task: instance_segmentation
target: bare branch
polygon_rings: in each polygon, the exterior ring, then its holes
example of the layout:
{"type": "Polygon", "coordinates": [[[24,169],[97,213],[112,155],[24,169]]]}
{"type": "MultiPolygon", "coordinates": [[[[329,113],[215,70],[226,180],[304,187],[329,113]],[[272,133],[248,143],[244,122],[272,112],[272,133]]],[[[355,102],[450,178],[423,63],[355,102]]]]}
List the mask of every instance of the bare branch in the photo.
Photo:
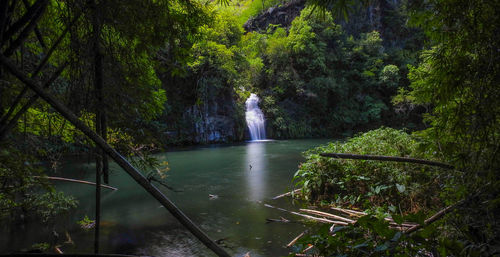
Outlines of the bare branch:
{"type": "MultiPolygon", "coordinates": [[[[36,176],[32,176],[35,178],[43,179],[60,181],[78,183],[92,185],[96,185],[96,183],[88,181],[79,180],[67,178],[57,177],[52,177],[36,176]]],[[[111,186],[100,184],[101,187],[113,190],[119,190],[116,188],[111,186]]]]}

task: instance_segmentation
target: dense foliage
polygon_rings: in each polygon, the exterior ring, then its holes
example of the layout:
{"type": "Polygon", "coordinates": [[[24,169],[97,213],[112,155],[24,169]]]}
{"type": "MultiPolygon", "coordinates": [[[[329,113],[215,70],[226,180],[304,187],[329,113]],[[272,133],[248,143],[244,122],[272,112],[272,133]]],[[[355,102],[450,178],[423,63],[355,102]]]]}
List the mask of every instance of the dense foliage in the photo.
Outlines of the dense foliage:
{"type": "MultiPolygon", "coordinates": [[[[441,191],[434,190],[426,194],[427,199],[438,196],[447,206],[459,202],[455,212],[442,220],[437,228],[433,226],[425,230],[434,232],[420,234],[424,244],[415,243],[412,237],[398,237],[385,242],[378,235],[385,232],[383,222],[374,220],[373,226],[364,221],[354,226],[340,228],[340,233],[332,238],[330,233],[319,229],[318,234],[304,239],[303,244],[314,243],[322,254],[341,255],[350,252],[353,256],[370,254],[371,256],[396,255],[470,256],[490,256],[498,254],[499,172],[499,147],[498,137],[500,133],[498,98],[499,94],[498,35],[499,1],[435,1],[413,2],[412,22],[424,30],[429,38],[432,47],[422,52],[420,65],[410,67],[409,79],[412,83],[410,89],[401,87],[393,101],[401,112],[408,113],[417,106],[426,107],[425,121],[430,127],[413,134],[423,139],[414,154],[429,158],[437,157],[455,165],[456,170],[430,173],[429,183],[439,182],[442,187],[441,191]],[[423,246],[426,250],[410,253],[406,251],[415,246],[423,246]],[[335,241],[339,235],[345,241],[335,241]]],[[[331,176],[329,183],[335,183],[338,177],[345,178],[345,174],[337,172],[353,164],[348,164],[340,169],[317,157],[313,150],[308,162],[302,165],[297,175],[305,175],[299,181],[307,192],[317,192],[321,187],[315,186],[327,174],[331,176]],[[311,182],[304,184],[311,177],[311,182]]],[[[315,151],[342,151],[346,148],[356,151],[351,144],[366,137],[369,133],[344,144],[336,144],[315,151]]],[[[421,177],[413,173],[409,181],[418,182],[421,177]]],[[[401,171],[383,182],[390,181],[405,173],[401,171]]],[[[336,188],[331,195],[346,193],[342,189],[336,188]]],[[[429,209],[437,211],[439,205],[429,205],[429,209]]],[[[380,168],[372,167],[369,174],[377,172],[380,168]]],[[[389,147],[377,149],[382,155],[389,147]]],[[[393,196],[383,202],[382,206],[391,202],[393,196]]],[[[381,206],[380,201],[371,207],[381,206]]],[[[359,163],[361,167],[367,164],[359,163]]]]}
{"type": "Polygon", "coordinates": [[[46,223],[54,223],[56,215],[61,214],[76,206],[77,202],[72,196],[66,196],[60,192],[56,192],[52,185],[43,179],[43,169],[32,166],[36,159],[19,151],[15,150],[2,149],[0,156],[0,178],[3,184],[0,196],[0,221],[9,220],[16,223],[21,223],[34,220],[46,223]]]}
{"type": "Polygon", "coordinates": [[[422,142],[416,138],[404,132],[389,128],[379,128],[349,139],[345,142],[336,142],[310,150],[305,153],[307,160],[301,164],[295,176],[296,186],[302,189],[302,196],[308,200],[315,201],[320,201],[328,204],[332,203],[340,206],[367,209],[373,208],[379,211],[413,213],[438,208],[442,205],[439,195],[447,178],[442,170],[434,167],[398,162],[348,160],[320,157],[319,153],[344,153],[378,155],[408,157],[431,160],[437,157],[431,152],[423,152],[418,147],[422,142]]]}
{"type": "MultiPolygon", "coordinates": [[[[193,59],[185,66],[179,66],[183,71],[181,75],[168,69],[161,74],[168,95],[172,96],[177,101],[167,101],[167,108],[162,119],[167,121],[166,136],[158,135],[167,143],[209,142],[242,140],[244,136],[244,102],[251,92],[258,94],[267,120],[267,134],[272,138],[288,138],[349,135],[353,132],[390,123],[415,127],[420,119],[405,113],[395,114],[390,98],[396,94],[398,87],[408,87],[407,64],[416,64],[417,50],[421,48],[422,36],[418,33],[403,40],[393,32],[394,28],[384,27],[383,34],[375,30],[381,24],[370,20],[365,13],[367,9],[359,10],[359,29],[345,30],[330,13],[319,13],[309,6],[286,27],[271,24],[266,31],[251,31],[244,34],[235,17],[228,12],[238,12],[239,1],[232,6],[215,9],[211,12],[215,19],[201,30],[201,35],[190,50],[193,59]]],[[[406,2],[386,7],[392,11],[383,14],[386,20],[407,18],[406,2]]],[[[391,25],[405,31],[411,30],[399,21],[391,25]]],[[[163,56],[167,63],[174,61],[167,56],[163,56]]],[[[243,6],[249,3],[242,1],[243,6]]]]}

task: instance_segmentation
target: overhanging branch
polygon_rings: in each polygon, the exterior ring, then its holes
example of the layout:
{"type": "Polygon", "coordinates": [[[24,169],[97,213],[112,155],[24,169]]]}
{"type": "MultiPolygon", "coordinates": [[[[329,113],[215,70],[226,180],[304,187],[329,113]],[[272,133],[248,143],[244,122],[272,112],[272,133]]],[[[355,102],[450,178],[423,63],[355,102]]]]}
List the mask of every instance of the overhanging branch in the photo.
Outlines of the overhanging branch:
{"type": "Polygon", "coordinates": [[[405,157],[387,156],[377,155],[361,155],[357,154],[337,153],[321,153],[320,156],[325,157],[337,158],[344,159],[349,159],[368,160],[387,161],[400,162],[415,163],[441,167],[442,168],[450,169],[454,169],[454,166],[447,164],[439,162],[405,157]]]}

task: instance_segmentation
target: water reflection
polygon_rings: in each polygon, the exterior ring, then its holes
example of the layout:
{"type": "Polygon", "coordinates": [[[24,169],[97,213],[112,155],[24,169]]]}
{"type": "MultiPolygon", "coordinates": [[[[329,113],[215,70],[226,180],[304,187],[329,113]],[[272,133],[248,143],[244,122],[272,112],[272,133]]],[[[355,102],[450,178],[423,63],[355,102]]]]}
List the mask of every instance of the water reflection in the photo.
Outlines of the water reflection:
{"type": "MultiPolygon", "coordinates": [[[[163,192],[214,240],[223,239],[230,252],[236,256],[242,256],[249,251],[252,257],[271,256],[286,256],[289,250],[281,247],[306,229],[299,223],[266,223],[266,218],[278,219],[282,216],[291,219],[285,213],[266,207],[260,202],[289,190],[289,185],[297,166],[302,159],[300,152],[327,142],[315,140],[298,140],[292,141],[253,142],[230,147],[198,148],[188,151],[167,152],[157,155],[161,162],[168,161],[171,169],[168,173],[167,184],[183,192],[176,192],[160,187],[163,192]],[[219,195],[218,199],[210,200],[208,194],[219,195]]],[[[115,164],[111,163],[110,168],[114,169],[109,180],[119,191],[103,191],[101,230],[101,252],[162,256],[214,256],[211,251],[190,234],[185,228],[115,164]]],[[[92,219],[94,211],[95,189],[91,186],[71,184],[59,182],[57,188],[75,196],[79,201],[79,208],[67,220],[63,219],[57,221],[65,224],[76,245],[63,250],[68,253],[89,253],[93,244],[93,233],[82,230],[77,222],[87,215],[92,219]]],[[[0,227],[0,252],[7,252],[30,247],[33,243],[45,242],[47,235],[52,235],[52,230],[42,231],[38,225],[27,228],[26,233],[19,233],[19,227],[10,235],[5,236],[3,223],[0,227]]],[[[62,171],[65,176],[85,180],[94,181],[95,165],[82,163],[72,162],[62,171]],[[87,176],[77,173],[85,168],[87,176]]],[[[276,203],[281,207],[288,209],[296,208],[288,205],[288,198],[276,203]]],[[[64,235],[64,229],[56,232],[64,235]]]]}
{"type": "Polygon", "coordinates": [[[246,173],[248,192],[248,199],[252,201],[262,201],[264,197],[265,193],[266,183],[266,178],[268,170],[268,161],[265,157],[266,151],[266,142],[252,142],[247,144],[246,151],[246,168],[248,171],[246,173]]]}

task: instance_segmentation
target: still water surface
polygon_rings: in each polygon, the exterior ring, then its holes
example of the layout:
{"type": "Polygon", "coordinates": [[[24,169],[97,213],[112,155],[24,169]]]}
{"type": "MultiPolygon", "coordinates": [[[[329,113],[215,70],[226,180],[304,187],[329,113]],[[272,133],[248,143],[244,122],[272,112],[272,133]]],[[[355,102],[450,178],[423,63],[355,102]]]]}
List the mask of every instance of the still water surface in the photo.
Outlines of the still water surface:
{"type": "MultiPolygon", "coordinates": [[[[301,152],[327,142],[325,140],[290,140],[286,141],[250,142],[237,145],[213,147],[201,147],[183,151],[168,152],[157,155],[160,161],[168,161],[170,169],[166,180],[168,185],[182,192],[174,192],[158,185],[164,193],[214,240],[221,239],[229,252],[237,257],[249,252],[251,257],[262,256],[283,256],[289,252],[283,246],[305,229],[301,223],[282,223],[278,222],[266,223],[266,218],[278,219],[282,217],[293,220],[297,218],[277,210],[265,207],[264,202],[284,208],[295,209],[300,206],[293,206],[290,199],[270,200],[274,196],[289,191],[292,185],[291,181],[299,163],[303,160],[301,152]],[[214,199],[209,198],[209,194],[219,196],[214,199]]],[[[200,243],[161,206],[116,165],[111,164],[110,186],[118,187],[117,191],[103,189],[102,214],[101,252],[109,253],[138,254],[160,256],[214,256],[211,252],[200,243]]],[[[94,188],[90,186],[70,183],[57,183],[58,188],[75,196],[80,202],[78,209],[67,221],[74,224],[86,214],[93,219],[94,205],[94,188]]],[[[93,181],[95,177],[91,175],[94,168],[94,163],[74,163],[65,165],[60,175],[93,181]]],[[[76,226],[69,231],[77,246],[67,251],[84,252],[92,252],[93,240],[93,232],[84,232],[76,226]]]]}

